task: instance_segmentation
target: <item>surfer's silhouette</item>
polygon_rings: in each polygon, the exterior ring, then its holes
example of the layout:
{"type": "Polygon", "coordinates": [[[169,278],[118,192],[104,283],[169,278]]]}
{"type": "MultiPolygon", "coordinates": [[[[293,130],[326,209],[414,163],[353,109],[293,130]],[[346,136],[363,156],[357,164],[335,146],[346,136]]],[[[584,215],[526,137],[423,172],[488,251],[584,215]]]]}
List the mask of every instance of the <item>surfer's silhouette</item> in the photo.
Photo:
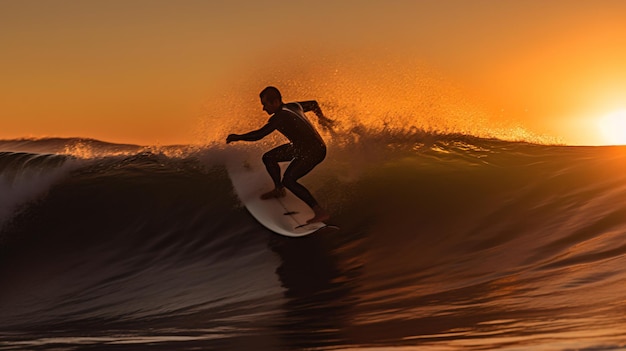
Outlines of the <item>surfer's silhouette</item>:
{"type": "Polygon", "coordinates": [[[308,220],[307,223],[323,222],[331,216],[325,209],[321,207],[309,191],[297,181],[302,177],[307,174],[317,165],[323,161],[326,155],[326,145],[314,126],[307,119],[303,113],[311,111],[315,113],[321,126],[327,129],[331,128],[333,121],[324,116],[317,101],[309,101],[284,103],[280,92],[276,87],[268,86],[260,94],[261,102],[264,110],[271,116],[267,123],[259,129],[243,134],[229,134],[225,142],[230,143],[236,141],[258,141],[276,130],[283,134],[291,142],[272,149],[263,155],[263,161],[275,185],[274,189],[262,195],[262,199],[276,198],[285,196],[285,187],[314,210],[314,217],[308,220]],[[278,162],[290,162],[281,179],[281,172],[278,162]]]}

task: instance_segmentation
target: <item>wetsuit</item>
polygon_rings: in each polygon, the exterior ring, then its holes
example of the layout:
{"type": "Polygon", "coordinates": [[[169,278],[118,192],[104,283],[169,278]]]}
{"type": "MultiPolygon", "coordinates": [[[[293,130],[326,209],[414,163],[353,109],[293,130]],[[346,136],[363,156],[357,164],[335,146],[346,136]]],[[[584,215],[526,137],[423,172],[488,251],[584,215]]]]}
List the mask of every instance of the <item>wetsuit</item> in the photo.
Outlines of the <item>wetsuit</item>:
{"type": "Polygon", "coordinates": [[[317,206],[317,202],[308,190],[296,181],[307,174],[318,164],[323,161],[326,155],[326,146],[322,138],[306,117],[300,103],[287,103],[269,119],[267,126],[280,132],[291,142],[280,146],[269,151],[263,155],[263,161],[276,186],[280,188],[282,184],[311,207],[317,206]],[[285,171],[281,182],[278,162],[287,162],[292,161],[285,171]]]}

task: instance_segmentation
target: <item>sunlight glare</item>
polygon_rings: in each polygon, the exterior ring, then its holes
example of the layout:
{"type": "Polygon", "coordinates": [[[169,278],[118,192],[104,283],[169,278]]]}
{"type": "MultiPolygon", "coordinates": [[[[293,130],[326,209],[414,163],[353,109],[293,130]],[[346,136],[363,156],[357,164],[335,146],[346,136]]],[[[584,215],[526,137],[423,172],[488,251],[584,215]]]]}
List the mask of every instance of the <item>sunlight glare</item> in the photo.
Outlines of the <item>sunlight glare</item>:
{"type": "Polygon", "coordinates": [[[599,127],[602,134],[606,140],[608,144],[619,145],[626,145],[626,108],[609,114],[602,118],[599,122],[599,127]]]}

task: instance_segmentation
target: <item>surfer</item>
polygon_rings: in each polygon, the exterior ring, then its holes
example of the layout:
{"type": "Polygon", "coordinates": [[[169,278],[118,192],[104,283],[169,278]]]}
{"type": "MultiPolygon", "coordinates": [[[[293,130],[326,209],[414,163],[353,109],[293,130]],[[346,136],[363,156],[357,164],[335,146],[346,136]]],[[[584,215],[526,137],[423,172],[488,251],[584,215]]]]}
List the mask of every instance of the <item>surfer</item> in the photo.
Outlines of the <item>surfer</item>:
{"type": "Polygon", "coordinates": [[[264,111],[271,116],[267,123],[259,129],[243,134],[229,134],[226,140],[227,144],[236,141],[258,141],[276,130],[283,134],[290,142],[272,149],[263,155],[263,161],[269,174],[274,182],[275,188],[261,196],[262,199],[278,198],[285,196],[285,187],[314,210],[314,217],[308,220],[307,223],[322,222],[330,218],[329,213],[321,207],[309,191],[297,181],[307,174],[317,165],[323,161],[326,155],[326,145],[314,126],[309,122],[303,113],[311,111],[315,113],[321,126],[326,129],[330,129],[334,122],[323,115],[317,101],[309,101],[284,103],[280,91],[276,88],[271,86],[265,88],[260,94],[261,101],[264,111]],[[281,180],[281,172],[278,162],[290,162],[281,180]]]}

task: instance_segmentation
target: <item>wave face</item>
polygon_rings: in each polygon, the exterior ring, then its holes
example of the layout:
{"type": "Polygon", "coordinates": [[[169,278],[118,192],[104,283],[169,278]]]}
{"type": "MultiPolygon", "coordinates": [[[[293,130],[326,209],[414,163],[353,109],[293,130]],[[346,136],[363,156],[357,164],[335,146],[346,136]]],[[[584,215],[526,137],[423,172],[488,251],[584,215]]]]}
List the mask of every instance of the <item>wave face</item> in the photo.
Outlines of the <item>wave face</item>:
{"type": "Polygon", "coordinates": [[[226,161],[246,152],[257,158],[264,146],[247,144],[154,150],[89,141],[90,157],[78,157],[62,152],[78,140],[22,140],[0,142],[0,184],[3,196],[0,209],[0,350],[66,349],[235,350],[357,349],[482,350],[518,350],[617,349],[626,343],[626,147],[576,147],[535,145],[452,135],[388,135],[365,132],[358,141],[331,144],[328,159],[302,181],[333,214],[332,223],[342,227],[339,232],[293,239],[275,235],[257,223],[239,203],[224,167],[226,161]]]}

